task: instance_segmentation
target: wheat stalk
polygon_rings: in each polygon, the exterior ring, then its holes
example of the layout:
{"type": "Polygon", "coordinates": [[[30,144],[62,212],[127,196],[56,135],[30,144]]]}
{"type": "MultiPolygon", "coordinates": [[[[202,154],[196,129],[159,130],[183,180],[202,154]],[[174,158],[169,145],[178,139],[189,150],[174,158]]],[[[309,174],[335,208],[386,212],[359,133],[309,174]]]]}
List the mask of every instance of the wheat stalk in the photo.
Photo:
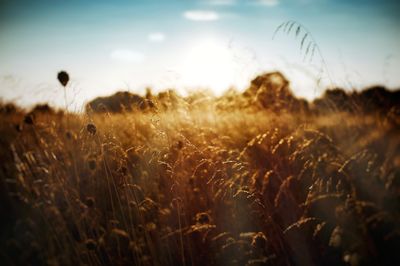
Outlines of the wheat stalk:
{"type": "Polygon", "coordinates": [[[314,37],[311,32],[307,27],[300,23],[296,21],[292,20],[287,21],[282,23],[276,28],[274,33],[272,37],[272,41],[276,38],[277,34],[281,32],[285,33],[286,35],[290,35],[294,27],[296,27],[296,30],[294,34],[295,40],[301,33],[303,34],[299,45],[300,51],[302,53],[304,53],[303,61],[309,60],[310,64],[312,62],[316,53],[318,54],[321,60],[323,68],[326,73],[330,83],[330,87],[333,87],[333,80],[330,73],[327,63],[319,45],[317,43],[314,37]]]}

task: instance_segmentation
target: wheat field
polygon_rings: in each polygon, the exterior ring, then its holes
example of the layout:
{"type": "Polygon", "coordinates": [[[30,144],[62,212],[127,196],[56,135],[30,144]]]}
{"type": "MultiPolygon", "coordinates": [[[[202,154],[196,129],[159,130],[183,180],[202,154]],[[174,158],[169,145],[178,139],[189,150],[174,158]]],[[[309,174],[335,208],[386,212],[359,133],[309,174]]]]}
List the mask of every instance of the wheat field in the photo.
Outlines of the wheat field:
{"type": "Polygon", "coordinates": [[[172,91],[152,95],[151,90],[143,97],[126,93],[110,98],[100,98],[87,105],[86,112],[74,113],[54,109],[46,105],[39,105],[31,110],[25,110],[9,103],[2,103],[0,119],[1,149],[0,188],[2,225],[0,259],[2,265],[353,265],[399,265],[400,226],[400,138],[399,93],[380,88],[350,93],[338,89],[328,91],[320,98],[310,102],[293,97],[286,80],[278,72],[257,77],[244,93],[230,91],[218,98],[200,92],[183,98],[172,91]],[[121,99],[132,99],[122,104],[121,99]]]}

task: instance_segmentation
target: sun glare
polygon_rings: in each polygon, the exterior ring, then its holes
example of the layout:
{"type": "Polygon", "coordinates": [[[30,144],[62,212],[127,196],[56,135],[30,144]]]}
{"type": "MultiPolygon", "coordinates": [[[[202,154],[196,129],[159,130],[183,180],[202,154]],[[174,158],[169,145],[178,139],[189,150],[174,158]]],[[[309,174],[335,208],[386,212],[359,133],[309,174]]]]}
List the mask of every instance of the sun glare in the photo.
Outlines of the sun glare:
{"type": "Polygon", "coordinates": [[[195,43],[188,48],[184,55],[181,71],[184,85],[191,87],[198,87],[210,89],[216,95],[220,95],[230,86],[235,74],[234,67],[234,61],[232,55],[229,50],[228,46],[223,44],[223,43],[213,39],[205,39],[195,43]]]}

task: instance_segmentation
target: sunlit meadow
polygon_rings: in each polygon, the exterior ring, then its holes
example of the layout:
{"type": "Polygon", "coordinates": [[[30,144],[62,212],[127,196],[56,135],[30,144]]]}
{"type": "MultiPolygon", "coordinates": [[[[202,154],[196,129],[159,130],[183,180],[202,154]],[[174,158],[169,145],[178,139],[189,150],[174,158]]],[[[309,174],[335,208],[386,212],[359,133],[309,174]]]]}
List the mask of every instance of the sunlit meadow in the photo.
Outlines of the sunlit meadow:
{"type": "Polygon", "coordinates": [[[0,35],[7,37],[0,42],[0,54],[3,59],[0,65],[0,116],[0,265],[352,265],[400,265],[400,104],[399,76],[395,73],[399,66],[397,2],[349,1],[286,1],[272,0],[136,1],[51,3],[43,0],[35,2],[2,0],[0,4],[0,35]]]}

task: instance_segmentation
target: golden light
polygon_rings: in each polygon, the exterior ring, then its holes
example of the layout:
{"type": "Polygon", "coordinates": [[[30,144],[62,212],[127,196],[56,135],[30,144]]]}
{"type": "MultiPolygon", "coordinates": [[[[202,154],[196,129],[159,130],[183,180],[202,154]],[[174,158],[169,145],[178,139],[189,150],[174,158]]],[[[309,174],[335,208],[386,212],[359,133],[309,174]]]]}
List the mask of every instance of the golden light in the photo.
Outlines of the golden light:
{"type": "Polygon", "coordinates": [[[235,75],[235,66],[233,58],[228,46],[214,39],[204,39],[195,43],[188,48],[186,52],[184,52],[183,62],[180,68],[180,71],[182,75],[182,80],[185,85],[190,87],[205,88],[212,90],[215,95],[220,95],[231,86],[235,75]]]}

